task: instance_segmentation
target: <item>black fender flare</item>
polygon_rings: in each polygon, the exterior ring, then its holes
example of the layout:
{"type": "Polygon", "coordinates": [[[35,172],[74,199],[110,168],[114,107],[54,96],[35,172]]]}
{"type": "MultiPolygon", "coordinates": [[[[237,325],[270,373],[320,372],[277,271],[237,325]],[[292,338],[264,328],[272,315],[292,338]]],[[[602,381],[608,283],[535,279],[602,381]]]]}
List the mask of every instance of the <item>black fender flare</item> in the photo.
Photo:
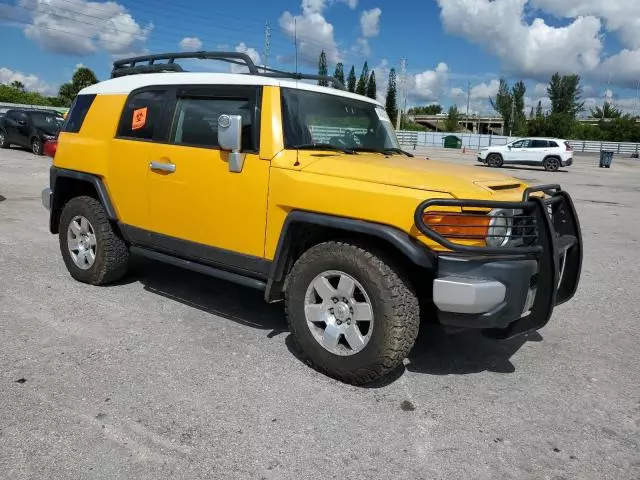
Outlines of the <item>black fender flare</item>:
{"type": "Polygon", "coordinates": [[[52,197],[50,219],[50,229],[51,233],[57,233],[57,229],[54,224],[56,216],[62,207],[61,200],[64,197],[59,190],[58,185],[59,179],[66,178],[71,179],[90,184],[95,190],[99,200],[105,209],[106,214],[109,219],[113,221],[118,221],[118,217],[105,185],[101,177],[96,175],[52,166],[50,169],[50,186],[52,193],[52,197]]]}
{"type": "Polygon", "coordinates": [[[394,227],[382,224],[366,221],[304,211],[293,211],[287,217],[283,225],[273,261],[270,268],[265,295],[265,300],[269,302],[276,301],[280,293],[278,287],[284,280],[285,270],[289,257],[292,238],[292,226],[306,224],[313,226],[325,227],[352,233],[363,234],[380,239],[393,246],[413,264],[426,269],[433,269],[436,264],[436,254],[408,234],[394,227]]]}

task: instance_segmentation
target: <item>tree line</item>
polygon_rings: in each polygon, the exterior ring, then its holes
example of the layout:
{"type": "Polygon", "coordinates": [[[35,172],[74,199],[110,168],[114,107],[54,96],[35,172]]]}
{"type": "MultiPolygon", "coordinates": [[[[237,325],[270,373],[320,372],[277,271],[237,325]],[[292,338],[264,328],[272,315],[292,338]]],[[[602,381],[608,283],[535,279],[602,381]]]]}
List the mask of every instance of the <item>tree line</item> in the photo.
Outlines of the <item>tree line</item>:
{"type": "MultiPolygon", "coordinates": [[[[561,75],[555,72],[548,82],[546,92],[550,101],[550,109],[544,110],[541,100],[526,114],[525,109],[525,97],[527,89],[523,81],[517,81],[512,85],[504,78],[500,78],[498,91],[495,98],[490,98],[490,104],[500,115],[504,122],[504,134],[518,137],[527,136],[564,138],[568,139],[625,142],[640,142],[640,126],[637,122],[639,117],[630,115],[608,102],[604,102],[602,106],[596,106],[589,111],[591,118],[600,120],[595,124],[587,124],[578,121],[578,115],[586,111],[582,93],[581,79],[579,75],[561,75]]],[[[445,131],[457,132],[459,128],[458,123],[463,117],[455,104],[449,110],[444,122],[445,131]]],[[[408,115],[434,115],[443,112],[441,105],[428,105],[423,107],[414,107],[408,110],[408,115]]]]}
{"type": "MultiPolygon", "coordinates": [[[[359,78],[356,74],[355,65],[352,65],[347,77],[345,78],[344,64],[341,61],[336,64],[334,72],[332,76],[336,79],[351,92],[366,96],[373,99],[377,99],[377,84],[375,71],[370,71],[367,60],[365,61],[362,68],[359,78]]],[[[397,81],[396,70],[392,68],[389,73],[385,104],[387,114],[389,115],[391,121],[395,126],[398,116],[397,81]]],[[[324,49],[320,54],[318,64],[318,75],[324,76],[328,76],[328,68],[326,55],[324,49]]],[[[322,86],[328,86],[330,82],[327,80],[319,80],[318,84],[322,86]]]]}
{"type": "Polygon", "coordinates": [[[16,80],[6,84],[0,84],[0,102],[34,105],[56,107],[69,107],[80,90],[99,81],[92,70],[86,67],[80,67],[74,73],[70,81],[61,85],[56,96],[45,96],[38,92],[30,91],[26,90],[25,85],[21,82],[16,80]]]}

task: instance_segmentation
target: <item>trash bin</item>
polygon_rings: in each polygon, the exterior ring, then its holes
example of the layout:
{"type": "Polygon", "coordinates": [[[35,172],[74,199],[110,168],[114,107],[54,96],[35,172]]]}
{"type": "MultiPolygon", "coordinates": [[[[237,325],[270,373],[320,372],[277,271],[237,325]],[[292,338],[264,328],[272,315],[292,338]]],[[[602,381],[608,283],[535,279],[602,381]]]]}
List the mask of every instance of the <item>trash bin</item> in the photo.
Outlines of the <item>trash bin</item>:
{"type": "Polygon", "coordinates": [[[444,137],[443,142],[444,140],[444,148],[460,149],[462,146],[462,139],[454,135],[449,135],[444,137]]]}
{"type": "Polygon", "coordinates": [[[602,168],[610,168],[610,166],[612,162],[614,152],[612,151],[602,150],[600,153],[600,160],[599,167],[602,168]]]}

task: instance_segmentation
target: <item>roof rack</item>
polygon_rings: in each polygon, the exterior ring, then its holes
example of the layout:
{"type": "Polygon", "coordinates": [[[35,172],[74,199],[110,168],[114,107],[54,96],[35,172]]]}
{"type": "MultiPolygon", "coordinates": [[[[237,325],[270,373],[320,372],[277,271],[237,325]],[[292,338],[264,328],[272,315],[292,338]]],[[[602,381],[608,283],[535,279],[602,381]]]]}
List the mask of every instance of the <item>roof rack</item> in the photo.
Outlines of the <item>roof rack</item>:
{"type": "Polygon", "coordinates": [[[241,52],[207,51],[200,51],[196,52],[185,52],[145,55],[121,59],[114,62],[110,78],[147,73],[176,72],[186,72],[179,64],[175,63],[175,59],[198,59],[217,60],[240,65],[247,67],[249,75],[255,75],[274,78],[286,78],[300,80],[312,80],[325,81],[333,84],[335,88],[346,90],[345,86],[336,77],[289,72],[256,65],[247,53],[241,52]],[[166,62],[155,63],[159,60],[166,60],[166,62]]]}

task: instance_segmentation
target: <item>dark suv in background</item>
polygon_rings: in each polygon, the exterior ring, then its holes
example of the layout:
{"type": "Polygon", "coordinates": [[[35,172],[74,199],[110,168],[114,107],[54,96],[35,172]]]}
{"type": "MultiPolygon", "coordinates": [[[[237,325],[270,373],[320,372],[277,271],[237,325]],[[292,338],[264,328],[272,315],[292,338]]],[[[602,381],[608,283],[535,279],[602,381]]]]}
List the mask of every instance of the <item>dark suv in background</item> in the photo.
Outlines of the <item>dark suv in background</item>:
{"type": "Polygon", "coordinates": [[[56,139],[64,120],[63,116],[58,112],[51,110],[21,109],[8,109],[0,119],[0,148],[8,148],[13,144],[29,148],[35,155],[43,155],[43,145],[48,141],[56,139]]]}

